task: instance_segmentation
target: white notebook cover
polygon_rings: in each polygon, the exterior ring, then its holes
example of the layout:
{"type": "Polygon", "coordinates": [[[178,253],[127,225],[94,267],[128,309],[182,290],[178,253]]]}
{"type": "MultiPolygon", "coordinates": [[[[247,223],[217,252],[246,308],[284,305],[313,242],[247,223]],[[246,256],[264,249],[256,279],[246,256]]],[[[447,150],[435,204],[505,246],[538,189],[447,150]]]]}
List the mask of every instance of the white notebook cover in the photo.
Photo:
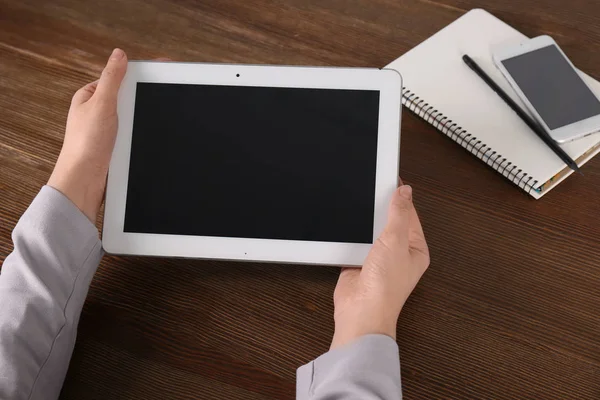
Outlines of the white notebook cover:
{"type": "MultiPolygon", "coordinates": [[[[524,35],[484,10],[476,9],[469,12],[387,66],[400,72],[404,82],[403,104],[523,189],[538,199],[573,172],[528,127],[461,59],[467,53],[509,94],[525,109],[505,78],[495,66],[492,57],[492,51],[495,47],[528,40],[524,35]]],[[[581,166],[600,151],[600,133],[561,146],[581,166]]],[[[596,94],[600,94],[600,83],[582,73],[584,79],[596,94]]]]}

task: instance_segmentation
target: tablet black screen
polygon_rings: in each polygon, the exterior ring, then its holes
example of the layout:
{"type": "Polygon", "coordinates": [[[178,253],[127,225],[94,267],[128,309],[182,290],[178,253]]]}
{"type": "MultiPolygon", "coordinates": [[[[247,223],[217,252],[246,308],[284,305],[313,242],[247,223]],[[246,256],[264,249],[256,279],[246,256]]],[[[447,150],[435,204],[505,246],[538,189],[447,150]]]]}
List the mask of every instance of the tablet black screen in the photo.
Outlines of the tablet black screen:
{"type": "Polygon", "coordinates": [[[379,91],[168,84],[156,83],[137,83],[124,232],[359,243],[372,243],[379,106],[379,91]]]}

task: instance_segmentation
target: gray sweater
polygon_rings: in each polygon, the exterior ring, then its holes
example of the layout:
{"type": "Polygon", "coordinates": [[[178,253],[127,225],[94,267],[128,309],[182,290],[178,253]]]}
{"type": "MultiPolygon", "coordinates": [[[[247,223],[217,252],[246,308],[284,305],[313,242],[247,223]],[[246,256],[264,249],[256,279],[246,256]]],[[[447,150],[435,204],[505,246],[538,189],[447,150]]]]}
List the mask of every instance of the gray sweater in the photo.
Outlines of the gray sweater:
{"type": "MultiPolygon", "coordinates": [[[[57,399],[65,377],[75,342],[79,317],[93,276],[103,255],[97,229],[67,198],[52,188],[45,185],[21,218],[13,232],[14,251],[5,259],[0,276],[0,399],[57,399]]],[[[401,399],[400,368],[397,343],[389,337],[380,335],[367,335],[345,347],[328,352],[310,363],[299,368],[297,372],[297,399],[320,399],[324,400],[351,399],[401,399]]]]}

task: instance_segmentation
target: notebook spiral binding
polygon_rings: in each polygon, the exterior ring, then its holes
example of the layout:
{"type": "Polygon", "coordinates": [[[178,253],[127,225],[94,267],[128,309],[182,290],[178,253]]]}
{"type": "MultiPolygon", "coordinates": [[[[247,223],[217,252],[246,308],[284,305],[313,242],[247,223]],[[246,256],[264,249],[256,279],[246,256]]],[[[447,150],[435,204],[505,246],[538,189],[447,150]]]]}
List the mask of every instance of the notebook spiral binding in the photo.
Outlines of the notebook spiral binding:
{"type": "Polygon", "coordinates": [[[538,185],[538,181],[520,169],[501,155],[457,124],[422,99],[413,92],[404,87],[403,89],[402,102],[405,107],[430,124],[467,150],[492,168],[523,189],[529,192],[533,190],[539,192],[538,185]]]}

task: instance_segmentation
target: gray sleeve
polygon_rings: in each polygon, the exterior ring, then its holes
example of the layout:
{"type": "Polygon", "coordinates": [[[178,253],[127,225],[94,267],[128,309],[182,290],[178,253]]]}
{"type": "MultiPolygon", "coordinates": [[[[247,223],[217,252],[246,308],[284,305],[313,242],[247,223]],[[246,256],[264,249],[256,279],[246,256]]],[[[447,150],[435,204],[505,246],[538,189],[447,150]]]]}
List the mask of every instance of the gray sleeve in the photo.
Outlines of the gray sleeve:
{"type": "Polygon", "coordinates": [[[54,399],[58,398],[66,373],[75,341],[78,322],[91,280],[103,254],[97,229],[77,207],[61,193],[48,186],[44,186],[17,224],[12,235],[15,250],[4,260],[0,276],[0,399],[54,399]]]}
{"type": "Polygon", "coordinates": [[[398,400],[402,399],[399,353],[397,343],[391,338],[384,335],[365,335],[347,346],[330,351],[310,363],[299,368],[297,372],[297,400],[398,400]]]}

